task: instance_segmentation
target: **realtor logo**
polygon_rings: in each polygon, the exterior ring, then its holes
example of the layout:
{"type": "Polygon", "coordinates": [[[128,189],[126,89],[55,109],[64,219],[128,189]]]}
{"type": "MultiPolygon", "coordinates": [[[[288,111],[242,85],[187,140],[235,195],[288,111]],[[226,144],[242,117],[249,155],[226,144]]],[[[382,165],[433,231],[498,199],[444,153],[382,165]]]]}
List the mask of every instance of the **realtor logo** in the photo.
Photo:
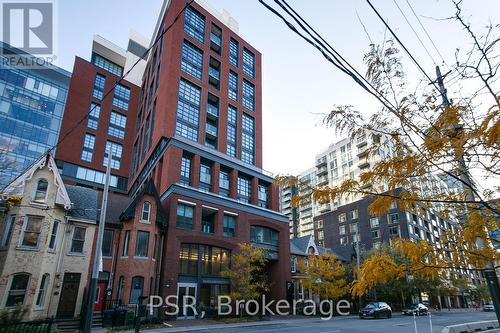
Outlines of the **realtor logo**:
{"type": "Polygon", "coordinates": [[[55,19],[55,0],[47,0],[41,1],[33,0],[29,1],[9,0],[0,0],[2,21],[1,25],[2,31],[2,41],[29,54],[35,55],[46,56],[54,54],[55,19]]]}

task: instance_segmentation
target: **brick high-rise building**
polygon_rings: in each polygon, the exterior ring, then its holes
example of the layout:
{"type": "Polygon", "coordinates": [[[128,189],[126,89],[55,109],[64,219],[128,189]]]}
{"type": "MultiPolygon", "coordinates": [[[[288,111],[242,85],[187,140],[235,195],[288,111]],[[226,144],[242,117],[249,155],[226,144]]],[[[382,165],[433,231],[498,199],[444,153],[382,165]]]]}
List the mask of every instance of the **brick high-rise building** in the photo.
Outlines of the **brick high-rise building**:
{"type": "Polygon", "coordinates": [[[76,58],[61,135],[68,135],[57,151],[56,159],[65,182],[101,189],[104,179],[106,145],[113,145],[114,153],[110,196],[102,251],[104,272],[100,276],[97,312],[117,303],[136,304],[140,295],[196,295],[198,305],[210,308],[216,305],[217,295],[229,291],[230,281],[220,275],[230,262],[230,255],[237,251],[239,243],[249,243],[266,249],[268,261],[268,275],[272,283],[270,298],[287,298],[287,283],[291,279],[288,219],[278,212],[278,193],[271,176],[262,170],[262,115],[261,54],[239,36],[237,22],[226,13],[219,14],[201,0],[196,0],[185,10],[186,0],[165,0],[151,42],[152,47],[147,56],[109,97],[102,97],[137,58],[147,50],[137,38],[132,38],[126,51],[100,38],[95,38],[91,62],[76,58]],[[75,126],[96,103],[100,112],[91,112],[81,124],[75,126]],[[180,13],[179,18],[169,30],[162,34],[180,13]]]}

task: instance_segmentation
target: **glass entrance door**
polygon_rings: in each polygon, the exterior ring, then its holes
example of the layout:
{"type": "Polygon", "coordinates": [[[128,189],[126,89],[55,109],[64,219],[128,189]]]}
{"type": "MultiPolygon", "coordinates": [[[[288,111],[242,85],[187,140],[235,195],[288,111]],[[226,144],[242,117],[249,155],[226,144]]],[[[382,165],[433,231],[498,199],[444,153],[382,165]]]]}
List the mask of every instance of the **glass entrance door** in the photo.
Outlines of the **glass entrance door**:
{"type": "Polygon", "coordinates": [[[195,314],[192,308],[196,306],[196,301],[197,283],[179,283],[177,293],[177,304],[179,308],[179,312],[178,317],[180,319],[195,319],[195,314]],[[191,297],[185,297],[189,295],[191,297]]]}

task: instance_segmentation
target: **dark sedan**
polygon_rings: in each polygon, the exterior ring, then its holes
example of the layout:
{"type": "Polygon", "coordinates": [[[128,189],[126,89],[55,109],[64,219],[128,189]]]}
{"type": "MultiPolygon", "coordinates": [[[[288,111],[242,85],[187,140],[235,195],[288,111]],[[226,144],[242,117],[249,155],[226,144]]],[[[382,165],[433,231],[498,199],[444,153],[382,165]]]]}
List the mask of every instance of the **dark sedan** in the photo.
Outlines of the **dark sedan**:
{"type": "Polygon", "coordinates": [[[392,310],[390,306],[386,303],[384,302],[369,302],[365,307],[360,310],[359,314],[359,318],[361,319],[370,317],[375,318],[391,318],[392,316],[392,310]]]}
{"type": "Polygon", "coordinates": [[[402,314],[405,315],[412,315],[414,314],[418,316],[423,315],[427,315],[429,311],[428,308],[428,307],[421,303],[417,303],[419,304],[414,304],[402,310],[402,314]]]}

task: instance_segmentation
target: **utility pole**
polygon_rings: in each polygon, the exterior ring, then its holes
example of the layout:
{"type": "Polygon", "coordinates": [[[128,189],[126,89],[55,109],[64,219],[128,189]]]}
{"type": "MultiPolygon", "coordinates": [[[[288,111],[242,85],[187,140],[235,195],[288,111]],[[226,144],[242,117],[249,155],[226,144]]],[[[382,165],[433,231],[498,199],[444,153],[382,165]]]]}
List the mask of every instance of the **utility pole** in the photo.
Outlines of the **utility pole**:
{"type": "MultiPolygon", "coordinates": [[[[475,200],[475,195],[473,189],[473,183],[465,161],[463,152],[459,150],[455,150],[455,155],[458,166],[457,174],[463,185],[466,200],[471,202],[475,200]]],[[[494,263],[490,263],[483,269],[483,273],[488,285],[491,297],[492,297],[497,318],[500,322],[500,286],[494,265],[494,263]]],[[[447,108],[451,106],[447,96],[447,91],[444,85],[443,78],[441,74],[439,66],[436,66],[437,83],[439,87],[443,102],[443,107],[447,108]]],[[[454,124],[451,130],[456,133],[456,132],[461,131],[461,124],[454,124]]],[[[477,243],[484,244],[485,240],[479,239],[477,243]]]]}
{"type": "MultiPolygon", "coordinates": [[[[359,241],[360,243],[359,234],[359,224],[358,222],[356,229],[356,255],[357,273],[357,277],[359,281],[360,267],[360,250],[359,241]]],[[[358,310],[361,310],[361,296],[358,296],[358,310]]]]}
{"type": "Polygon", "coordinates": [[[102,258],[102,245],[104,230],[106,215],[109,187],[112,158],[112,150],[109,146],[105,178],[105,182],[102,200],[98,229],[98,233],[96,241],[94,260],[93,267],[88,296],[85,320],[84,325],[84,333],[90,333],[92,329],[92,323],[94,300],[96,296],[99,271],[100,265],[102,258]]]}

